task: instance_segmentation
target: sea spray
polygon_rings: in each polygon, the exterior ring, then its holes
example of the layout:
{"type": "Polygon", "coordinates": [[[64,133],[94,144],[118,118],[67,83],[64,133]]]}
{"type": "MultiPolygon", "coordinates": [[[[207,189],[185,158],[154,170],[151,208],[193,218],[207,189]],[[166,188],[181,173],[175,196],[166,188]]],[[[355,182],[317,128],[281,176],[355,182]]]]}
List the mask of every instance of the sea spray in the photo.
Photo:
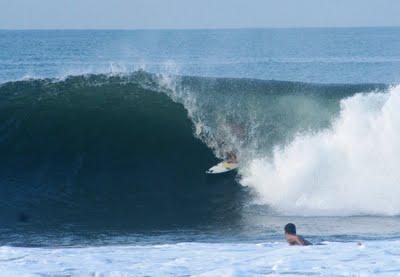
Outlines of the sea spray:
{"type": "Polygon", "coordinates": [[[353,85],[326,85],[279,81],[269,81],[250,79],[216,78],[209,78],[189,76],[179,76],[168,74],[159,74],[156,79],[160,90],[167,94],[172,100],[183,105],[195,127],[194,135],[199,138],[211,149],[218,158],[224,159],[227,153],[232,152],[236,153],[242,165],[269,154],[274,145],[280,145],[291,141],[296,133],[311,130],[317,130],[328,127],[332,119],[339,111],[339,103],[342,98],[363,91],[370,91],[378,87],[383,88],[384,86],[371,84],[353,85]]]}
{"type": "Polygon", "coordinates": [[[242,178],[241,183],[254,189],[257,193],[260,201],[271,206],[280,212],[292,215],[352,215],[363,214],[396,215],[400,214],[400,203],[398,199],[400,195],[400,172],[398,168],[400,153],[400,86],[390,88],[389,93],[378,93],[358,94],[341,101],[341,111],[339,116],[333,123],[331,128],[322,131],[299,135],[288,145],[275,147],[271,156],[253,160],[248,167],[241,170],[242,178]]]}

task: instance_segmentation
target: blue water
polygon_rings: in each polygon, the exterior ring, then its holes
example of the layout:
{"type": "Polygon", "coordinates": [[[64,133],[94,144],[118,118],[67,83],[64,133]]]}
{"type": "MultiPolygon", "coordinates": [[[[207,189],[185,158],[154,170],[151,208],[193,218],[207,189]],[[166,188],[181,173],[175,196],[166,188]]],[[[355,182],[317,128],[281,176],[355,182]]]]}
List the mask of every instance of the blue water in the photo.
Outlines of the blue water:
{"type": "Polygon", "coordinates": [[[400,28],[344,28],[320,29],[309,29],[198,30],[176,31],[99,31],[0,31],[0,81],[14,80],[26,77],[57,77],[72,74],[118,71],[131,71],[142,68],[152,72],[163,72],[207,76],[243,77],[265,79],[331,83],[364,83],[368,82],[395,83],[400,81],[400,28]]]}
{"type": "Polygon", "coordinates": [[[189,30],[28,30],[22,31],[0,30],[0,245],[0,275],[18,276],[22,274],[73,275],[117,274],[136,275],[183,275],[240,276],[278,273],[331,275],[362,274],[369,275],[398,273],[400,211],[397,167],[400,155],[400,116],[398,112],[400,73],[400,28],[302,28],[292,29],[189,30]],[[238,175],[210,178],[203,173],[232,150],[241,161],[238,175]],[[287,247],[283,241],[282,228],[288,221],[296,223],[301,233],[319,246],[304,249],[287,247]],[[218,253],[218,258],[213,259],[209,253],[218,253]]]}

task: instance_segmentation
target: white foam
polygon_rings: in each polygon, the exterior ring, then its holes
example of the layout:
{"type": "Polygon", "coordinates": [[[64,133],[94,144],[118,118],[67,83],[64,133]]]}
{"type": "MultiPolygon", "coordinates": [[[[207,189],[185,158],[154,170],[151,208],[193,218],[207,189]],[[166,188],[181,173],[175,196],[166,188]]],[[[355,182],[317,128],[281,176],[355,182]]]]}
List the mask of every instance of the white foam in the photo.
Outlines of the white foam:
{"type": "Polygon", "coordinates": [[[400,272],[400,241],[371,241],[364,243],[364,247],[359,247],[356,242],[340,243],[334,242],[324,245],[305,247],[291,247],[283,243],[265,244],[261,246],[255,243],[182,243],[165,245],[161,248],[156,245],[142,246],[115,246],[72,248],[32,248],[0,247],[0,276],[70,275],[77,276],[174,276],[178,275],[207,276],[248,276],[274,274],[306,275],[310,274],[323,275],[373,275],[382,274],[390,275],[400,272]]]}
{"type": "Polygon", "coordinates": [[[396,215],[400,214],[400,169],[400,86],[391,88],[389,93],[380,93],[358,94],[352,97],[342,100],[340,115],[329,130],[303,135],[298,135],[289,145],[275,149],[272,157],[253,160],[248,167],[242,170],[243,177],[241,183],[255,189],[259,196],[259,200],[286,214],[319,215],[346,215],[363,214],[396,215]]]}

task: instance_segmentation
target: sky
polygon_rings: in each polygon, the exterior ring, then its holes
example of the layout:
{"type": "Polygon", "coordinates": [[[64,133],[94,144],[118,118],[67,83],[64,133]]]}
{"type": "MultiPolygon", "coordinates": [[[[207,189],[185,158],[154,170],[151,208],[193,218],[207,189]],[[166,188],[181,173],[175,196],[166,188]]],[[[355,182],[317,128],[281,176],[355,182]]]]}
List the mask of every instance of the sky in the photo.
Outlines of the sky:
{"type": "Polygon", "coordinates": [[[263,28],[286,27],[341,27],[376,26],[400,26],[400,0],[0,0],[0,29],[181,29],[226,28],[263,28]]]}

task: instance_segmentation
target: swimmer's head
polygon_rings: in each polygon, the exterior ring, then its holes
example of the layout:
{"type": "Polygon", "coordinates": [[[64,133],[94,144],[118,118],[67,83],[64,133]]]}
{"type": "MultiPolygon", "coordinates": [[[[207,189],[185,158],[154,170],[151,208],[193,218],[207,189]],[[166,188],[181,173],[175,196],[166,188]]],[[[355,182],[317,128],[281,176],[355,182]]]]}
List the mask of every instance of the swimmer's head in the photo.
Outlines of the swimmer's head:
{"type": "Polygon", "coordinates": [[[295,224],[291,223],[287,223],[289,224],[286,224],[284,228],[285,234],[296,235],[296,228],[295,224]]]}

